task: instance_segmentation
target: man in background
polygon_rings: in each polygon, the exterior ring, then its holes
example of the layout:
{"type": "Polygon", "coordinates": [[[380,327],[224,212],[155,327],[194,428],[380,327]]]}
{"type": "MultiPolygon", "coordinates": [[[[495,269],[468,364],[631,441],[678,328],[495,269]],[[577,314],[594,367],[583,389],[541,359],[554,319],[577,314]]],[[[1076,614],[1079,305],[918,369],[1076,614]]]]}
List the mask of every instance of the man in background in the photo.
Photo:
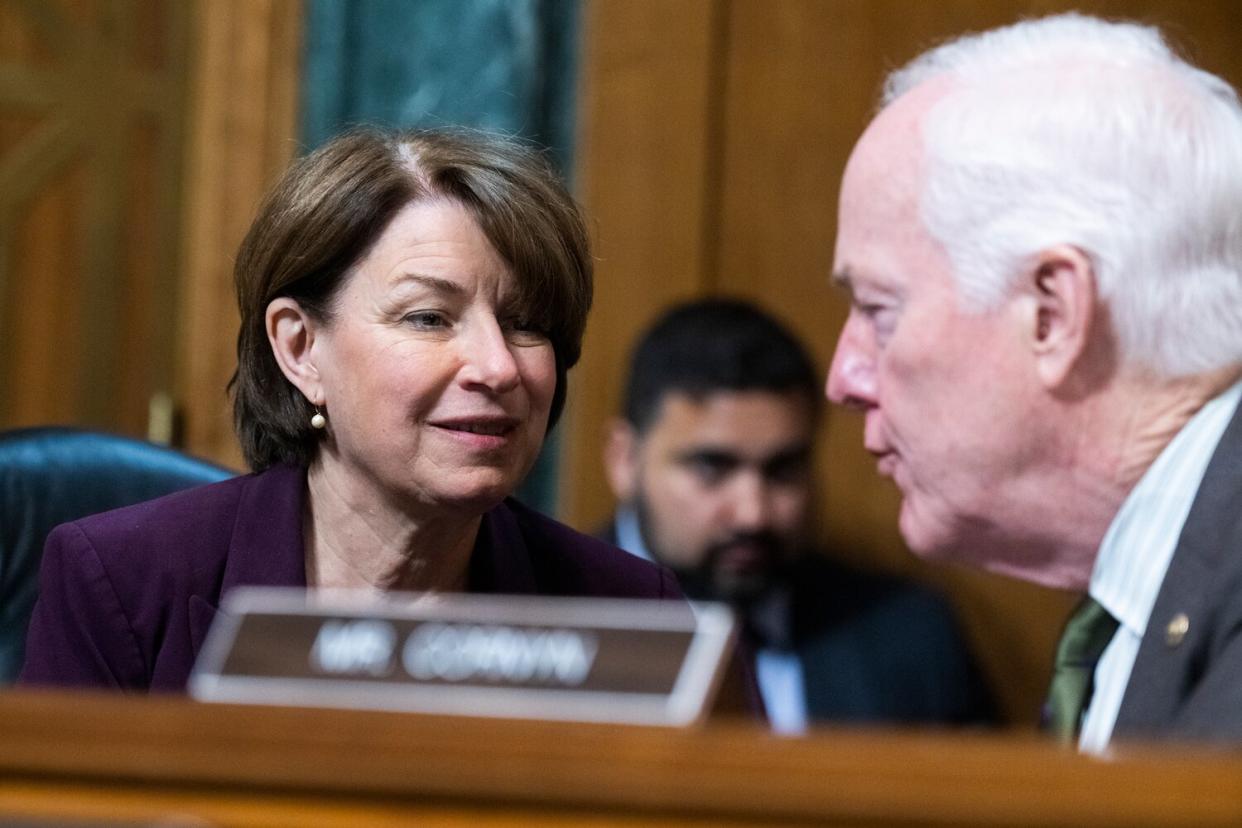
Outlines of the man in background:
{"type": "Polygon", "coordinates": [[[743,620],[744,641],[755,654],[758,684],[769,718],[777,731],[797,733],[815,721],[920,722],[962,723],[983,721],[990,716],[989,700],[946,604],[932,593],[908,583],[851,570],[809,548],[808,527],[813,498],[812,473],[813,442],[821,396],[817,373],[801,344],[773,318],[744,302],[710,298],[681,305],[666,313],[643,337],[634,352],[625,391],[623,416],[612,421],[605,451],[606,474],[621,505],[605,536],[633,554],[659,561],[674,570],[688,596],[731,603],[743,620]]]}
{"type": "Polygon", "coordinates": [[[830,399],[865,412],[865,445],[902,492],[900,530],[914,552],[1088,594],[1063,636],[1046,711],[1048,725],[1062,740],[1097,753],[1117,737],[1242,740],[1242,353],[1242,111],[1233,88],[1175,56],[1155,29],[1070,14],[1022,23],[953,41],[923,55],[889,78],[882,109],[853,150],[842,183],[834,278],[852,294],[852,308],[839,340],[827,385],[830,399]]]}

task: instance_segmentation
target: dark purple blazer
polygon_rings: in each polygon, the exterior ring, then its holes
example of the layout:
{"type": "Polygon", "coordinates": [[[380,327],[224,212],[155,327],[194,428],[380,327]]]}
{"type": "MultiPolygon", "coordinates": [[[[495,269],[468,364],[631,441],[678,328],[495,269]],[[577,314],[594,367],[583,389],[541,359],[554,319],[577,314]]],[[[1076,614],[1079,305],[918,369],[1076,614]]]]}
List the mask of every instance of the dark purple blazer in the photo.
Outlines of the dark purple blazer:
{"type": "MultiPolygon", "coordinates": [[[[291,465],[211,484],[58,526],[49,536],[42,561],[39,596],[29,628],[21,684],[107,687],[130,690],[182,691],[224,593],[238,585],[306,586],[302,524],[306,470],[291,465]]],[[[682,595],[672,574],[508,500],[485,514],[470,562],[469,584],[471,592],[680,599],[682,595]]]]}

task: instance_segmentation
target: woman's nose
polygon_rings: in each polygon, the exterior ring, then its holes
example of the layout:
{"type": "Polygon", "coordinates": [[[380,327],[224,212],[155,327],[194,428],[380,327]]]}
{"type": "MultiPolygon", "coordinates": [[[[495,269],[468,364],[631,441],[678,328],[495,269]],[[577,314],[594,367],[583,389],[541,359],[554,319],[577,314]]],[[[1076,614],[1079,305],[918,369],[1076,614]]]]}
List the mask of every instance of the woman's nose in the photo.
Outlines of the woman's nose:
{"type": "Polygon", "coordinates": [[[462,381],[469,385],[481,386],[494,393],[504,392],[516,387],[521,376],[510,344],[498,322],[493,319],[479,322],[472,333],[462,344],[462,381]]]}

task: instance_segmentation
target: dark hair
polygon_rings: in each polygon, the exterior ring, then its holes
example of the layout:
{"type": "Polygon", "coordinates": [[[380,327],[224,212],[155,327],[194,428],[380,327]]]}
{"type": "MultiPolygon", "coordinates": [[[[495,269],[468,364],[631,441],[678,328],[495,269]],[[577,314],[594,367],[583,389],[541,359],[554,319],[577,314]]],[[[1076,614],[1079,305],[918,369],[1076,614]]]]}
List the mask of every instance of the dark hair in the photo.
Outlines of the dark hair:
{"type": "Polygon", "coordinates": [[[266,199],[239,250],[234,272],[241,324],[238,336],[238,368],[229,384],[234,396],[234,422],[246,461],[257,471],[280,462],[309,464],[317,449],[318,434],[308,424],[313,409],[304,397],[282,374],[271,351],[265,328],[266,307],[276,297],[292,297],[316,320],[330,320],[333,301],[353,266],[364,257],[398,212],[413,201],[448,197],[465,207],[514,274],[519,309],[534,328],[547,333],[555,353],[557,380],[548,426],[554,425],[565,403],[567,371],[577,362],[592,294],[592,262],[587,230],[581,212],[542,153],[514,139],[476,131],[456,130],[397,131],[366,128],[346,132],[292,165],[266,199]]]}
{"type": "Polygon", "coordinates": [[[639,433],[645,430],[656,417],[665,394],[679,391],[699,400],[719,391],[746,391],[797,392],[805,395],[814,412],[819,410],[819,380],[811,358],[796,337],[777,320],[748,301],[711,297],[678,305],[665,312],[642,337],[632,354],[623,405],[624,416],[639,433]]]}

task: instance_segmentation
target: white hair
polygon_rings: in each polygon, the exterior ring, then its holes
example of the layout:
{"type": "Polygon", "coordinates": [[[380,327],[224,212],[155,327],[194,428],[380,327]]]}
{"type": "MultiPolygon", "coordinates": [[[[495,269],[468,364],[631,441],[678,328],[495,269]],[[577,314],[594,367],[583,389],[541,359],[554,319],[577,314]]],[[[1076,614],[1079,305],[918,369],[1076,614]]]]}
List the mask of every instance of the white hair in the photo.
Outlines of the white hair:
{"type": "Polygon", "coordinates": [[[883,101],[886,105],[914,87],[938,77],[946,80],[946,95],[932,106],[924,126],[927,173],[920,211],[929,233],[943,245],[952,263],[959,295],[967,307],[996,307],[1033,256],[1057,244],[1074,245],[1092,261],[1101,300],[1109,310],[1123,361],[1169,376],[1181,376],[1242,363],[1242,108],[1228,83],[1179,59],[1155,28],[1067,14],[1017,24],[955,40],[927,52],[887,78],[883,101]]]}

